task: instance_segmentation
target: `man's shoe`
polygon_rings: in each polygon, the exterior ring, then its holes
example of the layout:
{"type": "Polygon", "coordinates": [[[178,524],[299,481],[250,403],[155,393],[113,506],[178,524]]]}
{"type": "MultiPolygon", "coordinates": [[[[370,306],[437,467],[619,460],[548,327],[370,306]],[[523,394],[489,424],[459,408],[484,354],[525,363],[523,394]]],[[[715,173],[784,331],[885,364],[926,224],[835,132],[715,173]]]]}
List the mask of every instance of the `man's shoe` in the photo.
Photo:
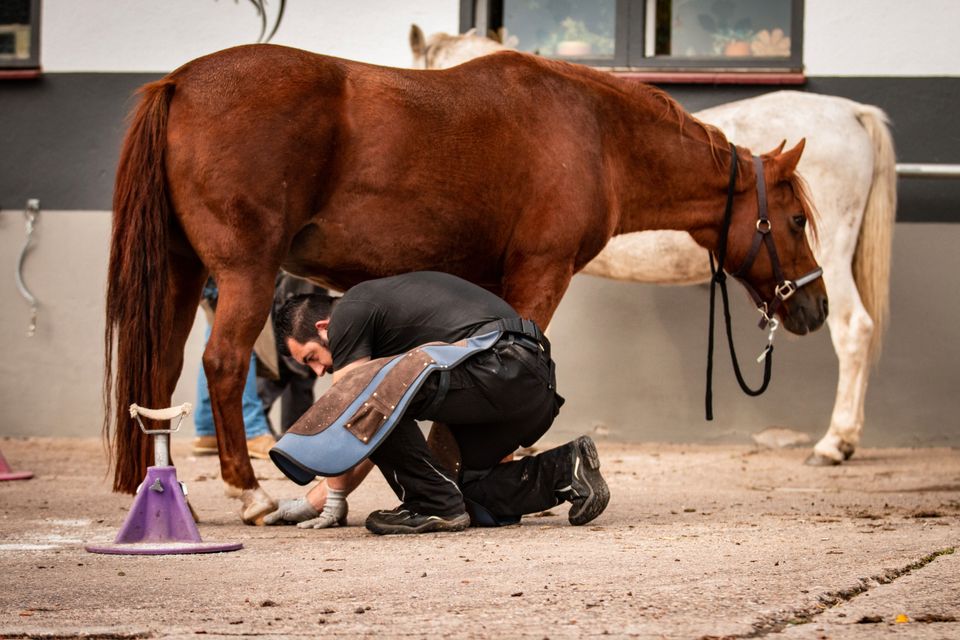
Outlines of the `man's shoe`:
{"type": "Polygon", "coordinates": [[[213,455],[218,453],[218,449],[216,437],[211,435],[197,436],[193,441],[192,452],[195,455],[213,455]]]}
{"type": "Polygon", "coordinates": [[[609,488],[599,471],[600,461],[594,442],[587,436],[582,436],[569,444],[572,448],[572,468],[570,487],[565,490],[564,497],[572,504],[568,514],[568,520],[573,525],[583,525],[595,519],[605,510],[610,498],[609,488]]]}
{"type": "Polygon", "coordinates": [[[261,459],[269,459],[269,450],[275,445],[276,441],[273,435],[269,433],[264,434],[246,440],[248,454],[250,458],[261,459]]]}
{"type": "Polygon", "coordinates": [[[466,512],[452,516],[423,515],[412,512],[401,505],[393,510],[380,510],[372,512],[367,518],[365,524],[366,528],[373,533],[378,535],[401,534],[412,534],[432,532],[453,532],[465,530],[470,524],[470,517],[466,512]]]}

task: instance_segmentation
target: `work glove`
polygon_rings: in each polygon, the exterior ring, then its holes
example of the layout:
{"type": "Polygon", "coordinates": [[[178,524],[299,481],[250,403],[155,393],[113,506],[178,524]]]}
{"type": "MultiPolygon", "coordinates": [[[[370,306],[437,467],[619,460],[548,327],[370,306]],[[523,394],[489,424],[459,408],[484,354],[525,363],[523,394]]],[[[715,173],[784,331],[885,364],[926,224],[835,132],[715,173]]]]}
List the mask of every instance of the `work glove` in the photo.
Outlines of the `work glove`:
{"type": "Polygon", "coordinates": [[[293,499],[282,499],[278,501],[278,508],[264,517],[264,523],[268,525],[280,524],[281,525],[299,523],[317,518],[320,514],[309,502],[305,497],[293,499]]]}
{"type": "Polygon", "coordinates": [[[341,526],[345,526],[348,509],[346,498],[346,492],[328,488],[327,498],[322,512],[316,517],[312,519],[298,522],[297,526],[300,528],[309,528],[318,529],[327,528],[337,524],[341,526]]]}

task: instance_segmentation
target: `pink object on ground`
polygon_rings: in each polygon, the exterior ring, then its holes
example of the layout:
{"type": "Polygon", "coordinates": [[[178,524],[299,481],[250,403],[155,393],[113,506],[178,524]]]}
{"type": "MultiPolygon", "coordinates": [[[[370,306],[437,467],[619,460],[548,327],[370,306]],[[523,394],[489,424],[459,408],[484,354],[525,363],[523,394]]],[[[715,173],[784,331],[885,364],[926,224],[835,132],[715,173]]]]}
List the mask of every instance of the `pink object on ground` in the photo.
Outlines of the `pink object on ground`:
{"type": "Polygon", "coordinates": [[[21,480],[32,478],[34,474],[31,472],[13,472],[6,461],[1,452],[0,455],[0,481],[21,480]]]}

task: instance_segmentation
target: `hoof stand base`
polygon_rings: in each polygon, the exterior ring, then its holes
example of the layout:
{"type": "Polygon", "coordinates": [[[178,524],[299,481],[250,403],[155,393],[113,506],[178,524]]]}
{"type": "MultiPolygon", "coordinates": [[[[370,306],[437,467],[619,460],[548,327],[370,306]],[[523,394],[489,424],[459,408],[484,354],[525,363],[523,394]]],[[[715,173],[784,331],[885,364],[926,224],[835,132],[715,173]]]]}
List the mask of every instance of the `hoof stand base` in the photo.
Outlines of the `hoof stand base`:
{"type": "Polygon", "coordinates": [[[201,538],[173,466],[148,466],[146,477],[137,495],[125,521],[112,544],[92,544],[85,547],[88,552],[106,554],[151,555],[205,553],[232,551],[242,548],[242,543],[203,542],[201,538]]]}

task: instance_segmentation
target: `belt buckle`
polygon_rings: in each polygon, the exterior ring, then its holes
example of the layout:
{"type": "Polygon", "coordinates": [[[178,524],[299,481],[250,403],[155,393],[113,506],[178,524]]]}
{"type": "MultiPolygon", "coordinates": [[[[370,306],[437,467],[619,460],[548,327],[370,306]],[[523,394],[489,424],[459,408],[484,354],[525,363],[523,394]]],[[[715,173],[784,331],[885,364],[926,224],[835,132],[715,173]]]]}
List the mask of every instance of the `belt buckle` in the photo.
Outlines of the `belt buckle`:
{"type": "Polygon", "coordinates": [[[516,342],[523,347],[538,353],[543,353],[543,346],[536,340],[531,337],[524,334],[516,336],[516,342]]]}
{"type": "Polygon", "coordinates": [[[536,339],[536,326],[533,321],[525,318],[521,318],[521,330],[524,335],[531,338],[536,339]]]}

